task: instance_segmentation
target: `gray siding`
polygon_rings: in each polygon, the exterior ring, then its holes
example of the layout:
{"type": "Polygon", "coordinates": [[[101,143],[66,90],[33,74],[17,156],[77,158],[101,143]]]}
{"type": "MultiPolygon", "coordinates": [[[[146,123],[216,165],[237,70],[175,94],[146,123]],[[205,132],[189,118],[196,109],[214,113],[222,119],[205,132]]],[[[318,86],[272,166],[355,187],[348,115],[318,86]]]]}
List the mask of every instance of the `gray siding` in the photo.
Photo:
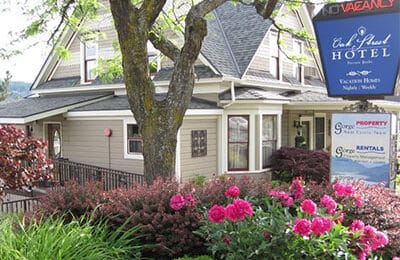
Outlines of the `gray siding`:
{"type": "Polygon", "coordinates": [[[62,153],[63,157],[68,158],[73,161],[96,165],[102,167],[109,167],[114,169],[137,173],[143,173],[143,160],[128,159],[124,159],[124,155],[123,124],[123,120],[112,120],[108,121],[104,120],[72,120],[70,121],[65,121],[62,128],[63,136],[63,140],[62,153]],[[112,128],[112,136],[108,138],[104,136],[104,128],[112,128]]]}
{"type": "Polygon", "coordinates": [[[181,176],[182,181],[187,181],[193,178],[197,175],[210,176],[217,171],[217,119],[186,119],[183,124],[180,130],[181,152],[180,150],[181,172],[181,176]],[[207,156],[201,157],[192,157],[191,136],[191,130],[207,130],[207,156]]]}

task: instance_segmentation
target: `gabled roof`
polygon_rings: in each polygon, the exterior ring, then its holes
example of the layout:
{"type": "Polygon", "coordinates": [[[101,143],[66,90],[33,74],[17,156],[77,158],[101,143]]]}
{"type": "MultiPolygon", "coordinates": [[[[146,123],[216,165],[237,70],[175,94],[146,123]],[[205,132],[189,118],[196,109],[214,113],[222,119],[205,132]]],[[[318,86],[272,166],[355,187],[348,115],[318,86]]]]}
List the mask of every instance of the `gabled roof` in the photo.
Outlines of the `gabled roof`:
{"type": "Polygon", "coordinates": [[[262,41],[272,24],[270,20],[264,20],[261,16],[257,14],[254,7],[241,4],[234,4],[227,2],[211,12],[213,17],[208,21],[208,34],[204,40],[201,52],[206,59],[221,73],[226,76],[241,78],[244,73],[262,41]]]}
{"type": "Polygon", "coordinates": [[[0,123],[12,123],[21,124],[67,112],[70,109],[103,99],[111,97],[113,93],[106,93],[94,93],[62,95],[53,95],[37,97],[27,98],[10,103],[5,104],[0,106],[0,123]]]}

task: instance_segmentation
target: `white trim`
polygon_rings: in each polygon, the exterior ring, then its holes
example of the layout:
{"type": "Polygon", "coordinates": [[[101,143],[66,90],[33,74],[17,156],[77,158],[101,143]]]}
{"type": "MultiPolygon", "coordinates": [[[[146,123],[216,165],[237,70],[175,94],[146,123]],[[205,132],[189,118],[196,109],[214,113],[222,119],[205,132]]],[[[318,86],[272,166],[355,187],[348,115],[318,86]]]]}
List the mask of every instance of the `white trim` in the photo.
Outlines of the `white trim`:
{"type": "Polygon", "coordinates": [[[175,176],[176,180],[180,183],[182,183],[181,163],[181,139],[180,137],[181,131],[179,127],[177,134],[176,152],[175,155],[175,176]]]}
{"type": "Polygon", "coordinates": [[[198,115],[222,115],[223,113],[223,109],[188,109],[185,114],[185,116],[198,115]]]}
{"type": "Polygon", "coordinates": [[[200,52],[198,57],[201,62],[206,66],[212,70],[215,74],[220,75],[221,75],[220,72],[218,72],[214,66],[207,60],[201,52],[200,52]]]}
{"type": "MultiPolygon", "coordinates": [[[[294,38],[292,40],[292,50],[294,55],[305,55],[304,48],[304,42],[298,39],[294,38]],[[300,53],[295,53],[294,50],[295,45],[299,43],[300,45],[300,53]]],[[[304,84],[304,65],[295,61],[292,60],[292,76],[297,79],[296,75],[298,67],[299,69],[300,67],[300,74],[301,78],[300,80],[300,84],[304,84]]]]}
{"type": "MultiPolygon", "coordinates": [[[[327,138],[329,131],[327,124],[327,117],[326,113],[314,113],[314,122],[316,118],[324,118],[324,145],[323,149],[326,149],[327,145],[327,138]]],[[[313,130],[314,132],[313,134],[316,138],[316,123],[313,130]]],[[[313,149],[316,149],[315,144],[314,145],[313,149]]]]}
{"type": "Polygon", "coordinates": [[[123,122],[123,135],[124,141],[123,139],[124,151],[124,159],[130,159],[143,160],[143,155],[141,154],[132,154],[128,153],[128,146],[127,139],[128,135],[127,130],[127,125],[130,124],[137,124],[136,120],[133,118],[129,118],[131,119],[124,119],[123,122]]]}
{"type": "Polygon", "coordinates": [[[112,96],[106,96],[104,97],[95,99],[84,102],[82,102],[64,107],[40,113],[30,116],[22,118],[0,118],[0,122],[4,124],[4,123],[25,124],[33,121],[38,120],[49,117],[65,113],[69,110],[74,108],[91,104],[100,101],[110,98],[112,96]]]}
{"type": "Polygon", "coordinates": [[[85,63],[86,57],[85,58],[86,49],[85,51],[86,43],[93,43],[96,50],[96,54],[92,57],[88,56],[91,58],[88,58],[92,60],[94,59],[96,63],[96,68],[98,64],[99,54],[99,47],[98,38],[96,35],[95,39],[91,40],[87,40],[86,42],[80,41],[80,82],[82,85],[91,83],[91,81],[86,81],[87,76],[86,73],[86,68],[85,63]]]}
{"type": "Polygon", "coordinates": [[[270,171],[270,168],[266,168],[268,169],[255,170],[251,171],[226,171],[225,174],[233,175],[248,174],[259,174],[266,173],[270,171]]]}
{"type": "Polygon", "coordinates": [[[314,144],[314,137],[315,133],[314,128],[314,119],[315,119],[314,115],[300,115],[300,123],[305,122],[309,122],[309,134],[308,132],[309,138],[309,143],[308,145],[310,150],[314,150],[315,145],[314,144]]]}
{"type": "Polygon", "coordinates": [[[125,89],[125,85],[121,84],[98,85],[90,85],[89,86],[90,82],[87,83],[82,83],[82,86],[76,87],[70,88],[72,87],[53,89],[44,89],[32,90],[33,95],[34,94],[47,94],[52,93],[50,94],[63,93],[70,93],[85,92],[95,90],[100,90],[102,91],[120,89],[125,89]]]}

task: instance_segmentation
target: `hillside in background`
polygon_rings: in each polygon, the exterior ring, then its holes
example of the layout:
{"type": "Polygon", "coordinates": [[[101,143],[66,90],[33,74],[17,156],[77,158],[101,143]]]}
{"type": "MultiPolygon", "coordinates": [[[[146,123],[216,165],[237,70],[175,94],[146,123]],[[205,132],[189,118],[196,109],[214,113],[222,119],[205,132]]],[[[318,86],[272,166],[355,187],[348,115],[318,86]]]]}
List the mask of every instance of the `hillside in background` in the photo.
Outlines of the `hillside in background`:
{"type": "Polygon", "coordinates": [[[27,96],[30,94],[30,90],[31,83],[27,82],[15,81],[11,81],[10,84],[10,90],[11,94],[8,98],[8,100],[12,100],[22,98],[27,96]]]}

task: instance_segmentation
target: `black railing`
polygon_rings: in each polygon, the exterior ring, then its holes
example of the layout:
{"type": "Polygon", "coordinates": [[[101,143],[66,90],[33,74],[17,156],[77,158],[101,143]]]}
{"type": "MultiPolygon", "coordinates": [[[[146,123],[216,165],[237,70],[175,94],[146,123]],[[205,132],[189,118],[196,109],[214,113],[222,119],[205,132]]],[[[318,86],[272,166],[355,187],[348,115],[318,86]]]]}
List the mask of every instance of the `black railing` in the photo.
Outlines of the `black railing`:
{"type": "Polygon", "coordinates": [[[39,202],[38,198],[34,197],[32,198],[28,198],[19,200],[9,201],[0,202],[0,213],[20,213],[28,211],[32,211],[34,210],[34,206],[39,204],[39,202]]]}
{"type": "Polygon", "coordinates": [[[89,182],[94,181],[101,182],[105,190],[109,190],[121,187],[130,187],[137,183],[143,184],[144,179],[143,175],[101,167],[70,161],[67,159],[58,159],[54,161],[54,170],[55,168],[54,177],[55,181],[61,184],[65,183],[66,181],[73,180],[83,185],[89,182]]]}

